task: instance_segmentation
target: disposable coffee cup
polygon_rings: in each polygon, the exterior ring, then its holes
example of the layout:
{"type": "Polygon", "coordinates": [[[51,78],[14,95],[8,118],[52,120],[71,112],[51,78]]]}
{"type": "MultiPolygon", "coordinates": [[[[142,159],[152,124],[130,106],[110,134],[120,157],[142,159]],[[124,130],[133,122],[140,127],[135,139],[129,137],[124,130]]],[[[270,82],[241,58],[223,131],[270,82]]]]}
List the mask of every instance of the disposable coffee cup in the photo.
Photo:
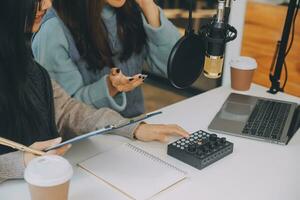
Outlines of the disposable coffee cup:
{"type": "Polygon", "coordinates": [[[232,89],[240,91],[246,91],[250,89],[250,88],[254,73],[257,67],[257,63],[255,59],[248,57],[239,57],[235,59],[234,59],[230,62],[231,68],[231,85],[232,89]]]}
{"type": "Polygon", "coordinates": [[[68,200],[68,195],[70,180],[73,174],[73,169],[69,162],[65,159],[59,156],[53,155],[44,156],[33,159],[28,165],[25,171],[24,177],[29,186],[30,191],[32,200],[68,200]]]}

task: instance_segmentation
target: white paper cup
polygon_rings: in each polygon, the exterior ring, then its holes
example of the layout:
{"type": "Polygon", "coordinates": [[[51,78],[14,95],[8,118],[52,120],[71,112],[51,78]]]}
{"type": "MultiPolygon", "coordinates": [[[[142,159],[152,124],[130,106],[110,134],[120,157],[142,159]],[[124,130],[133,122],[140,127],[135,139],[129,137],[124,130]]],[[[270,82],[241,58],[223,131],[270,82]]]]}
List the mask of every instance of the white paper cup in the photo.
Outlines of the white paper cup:
{"type": "Polygon", "coordinates": [[[29,186],[30,191],[32,200],[68,200],[68,193],[70,180],[73,174],[73,169],[69,162],[65,159],[59,156],[53,155],[44,156],[33,159],[28,165],[25,171],[24,177],[27,182],[29,186]]]}
{"type": "Polygon", "coordinates": [[[257,63],[255,59],[248,57],[242,57],[242,56],[235,59],[234,59],[230,62],[231,68],[231,85],[232,89],[242,91],[246,91],[250,89],[250,88],[254,73],[257,67],[257,63]]]}

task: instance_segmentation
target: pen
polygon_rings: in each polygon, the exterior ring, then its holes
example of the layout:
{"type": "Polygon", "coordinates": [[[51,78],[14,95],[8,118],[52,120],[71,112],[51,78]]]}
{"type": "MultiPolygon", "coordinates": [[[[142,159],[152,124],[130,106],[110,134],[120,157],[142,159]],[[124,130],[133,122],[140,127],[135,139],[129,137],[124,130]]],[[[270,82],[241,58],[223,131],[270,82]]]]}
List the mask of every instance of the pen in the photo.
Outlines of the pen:
{"type": "Polygon", "coordinates": [[[19,151],[31,153],[39,156],[45,155],[45,152],[38,150],[36,150],[21,144],[15,142],[4,138],[2,137],[0,137],[0,144],[6,146],[10,147],[14,149],[21,150],[19,151]]]}

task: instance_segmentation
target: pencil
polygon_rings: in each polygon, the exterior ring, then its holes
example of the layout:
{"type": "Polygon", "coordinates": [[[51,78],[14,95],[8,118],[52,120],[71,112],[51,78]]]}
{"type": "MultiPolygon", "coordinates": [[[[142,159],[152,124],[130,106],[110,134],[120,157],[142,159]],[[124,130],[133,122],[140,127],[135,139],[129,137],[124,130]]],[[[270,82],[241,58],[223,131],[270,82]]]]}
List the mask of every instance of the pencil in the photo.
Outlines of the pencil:
{"type": "Polygon", "coordinates": [[[6,146],[10,147],[14,149],[21,150],[19,151],[31,153],[36,155],[41,156],[45,155],[45,152],[38,150],[36,150],[21,144],[15,142],[4,138],[2,137],[0,137],[0,144],[6,146]]]}

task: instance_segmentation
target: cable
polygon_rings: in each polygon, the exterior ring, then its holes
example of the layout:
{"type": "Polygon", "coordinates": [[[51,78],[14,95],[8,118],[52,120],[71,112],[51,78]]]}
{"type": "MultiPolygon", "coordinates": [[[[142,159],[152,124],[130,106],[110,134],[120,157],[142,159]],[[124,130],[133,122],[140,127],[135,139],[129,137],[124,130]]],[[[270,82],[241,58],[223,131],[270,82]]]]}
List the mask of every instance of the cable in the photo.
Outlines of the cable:
{"type": "Polygon", "coordinates": [[[276,49],[273,57],[272,62],[270,69],[269,76],[270,74],[270,78],[271,80],[272,73],[274,69],[276,62],[276,60],[278,56],[280,44],[282,42],[278,41],[277,42],[276,49]]]}
{"type": "Polygon", "coordinates": [[[284,62],[285,76],[285,80],[283,85],[281,89],[281,91],[284,91],[284,89],[286,85],[288,78],[288,74],[287,65],[285,61],[284,62]]]}

